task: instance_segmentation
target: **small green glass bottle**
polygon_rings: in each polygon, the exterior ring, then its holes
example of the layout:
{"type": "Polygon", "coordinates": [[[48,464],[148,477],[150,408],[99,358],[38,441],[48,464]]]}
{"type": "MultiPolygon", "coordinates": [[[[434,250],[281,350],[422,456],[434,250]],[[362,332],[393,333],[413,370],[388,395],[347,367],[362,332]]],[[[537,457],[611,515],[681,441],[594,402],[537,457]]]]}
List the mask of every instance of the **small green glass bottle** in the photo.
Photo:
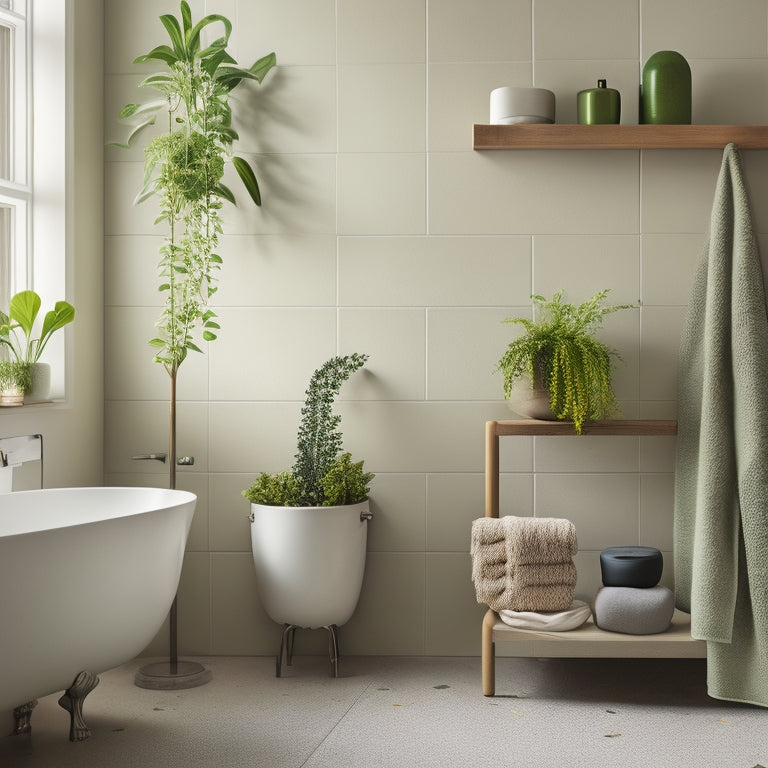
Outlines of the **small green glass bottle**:
{"type": "Polygon", "coordinates": [[[606,79],[599,79],[597,83],[597,88],[583,90],[577,93],[577,111],[579,124],[618,124],[620,120],[620,111],[621,105],[620,94],[618,90],[606,87],[607,83],[606,79]]]}
{"type": "Polygon", "coordinates": [[[689,64],[680,53],[673,51],[659,51],[648,59],[643,69],[640,96],[640,124],[690,124],[692,120],[692,95],[691,72],[689,64]]]}

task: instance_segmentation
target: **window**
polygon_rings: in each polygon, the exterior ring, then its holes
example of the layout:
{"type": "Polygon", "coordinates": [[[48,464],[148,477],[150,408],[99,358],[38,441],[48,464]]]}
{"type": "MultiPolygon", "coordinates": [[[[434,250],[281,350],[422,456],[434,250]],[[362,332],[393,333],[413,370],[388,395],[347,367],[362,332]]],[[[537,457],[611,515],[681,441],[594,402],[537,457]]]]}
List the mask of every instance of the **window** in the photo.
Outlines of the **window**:
{"type": "MultiPolygon", "coordinates": [[[[71,8],[75,0],[0,0],[0,307],[6,307],[13,293],[29,288],[40,294],[44,311],[61,299],[72,301],[67,266],[68,234],[67,225],[67,150],[72,118],[67,96],[73,92],[69,81],[71,52],[69,45],[71,8]]],[[[45,349],[44,360],[52,364],[52,396],[57,399],[64,396],[66,363],[65,334],[58,334],[45,349]]]]}
{"type": "Polygon", "coordinates": [[[27,262],[29,250],[31,187],[29,155],[29,138],[31,129],[28,106],[30,86],[28,59],[28,29],[25,0],[0,0],[0,306],[6,307],[11,294],[27,285],[28,276],[27,262]]]}

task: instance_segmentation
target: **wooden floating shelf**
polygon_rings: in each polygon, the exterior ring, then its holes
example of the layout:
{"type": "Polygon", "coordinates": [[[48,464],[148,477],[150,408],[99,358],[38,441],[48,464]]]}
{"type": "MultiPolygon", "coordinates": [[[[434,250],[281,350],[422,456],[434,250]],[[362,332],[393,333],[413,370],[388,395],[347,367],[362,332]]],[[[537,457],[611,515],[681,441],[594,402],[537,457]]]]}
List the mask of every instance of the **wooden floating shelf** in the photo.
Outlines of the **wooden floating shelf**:
{"type": "Polygon", "coordinates": [[[594,125],[568,124],[527,124],[499,125],[475,124],[473,132],[473,148],[477,150],[500,149],[722,149],[730,142],[734,142],[739,149],[768,149],[768,126],[756,125],[594,125]]]}
{"type": "MultiPolygon", "coordinates": [[[[582,427],[582,435],[596,435],[643,436],[673,436],[677,434],[677,420],[643,420],[617,419],[584,423],[582,427]]],[[[521,420],[504,420],[488,422],[491,430],[497,436],[513,435],[520,436],[557,436],[576,435],[572,422],[523,419],[521,420]]]]}

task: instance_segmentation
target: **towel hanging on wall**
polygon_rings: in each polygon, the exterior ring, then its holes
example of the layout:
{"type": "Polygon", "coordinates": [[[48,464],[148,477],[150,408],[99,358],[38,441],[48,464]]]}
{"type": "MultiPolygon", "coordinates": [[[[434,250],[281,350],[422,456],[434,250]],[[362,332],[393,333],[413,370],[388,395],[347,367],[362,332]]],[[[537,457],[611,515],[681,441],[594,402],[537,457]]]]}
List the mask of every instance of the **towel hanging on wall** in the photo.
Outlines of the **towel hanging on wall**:
{"type": "Polygon", "coordinates": [[[768,375],[768,320],[759,251],[751,222],[750,207],[737,148],[731,143],[725,148],[712,211],[709,236],[695,280],[681,339],[678,386],[678,438],[676,459],[674,536],[676,601],[679,608],[691,613],[692,636],[707,641],[707,690],[712,697],[768,706],[768,375]]]}

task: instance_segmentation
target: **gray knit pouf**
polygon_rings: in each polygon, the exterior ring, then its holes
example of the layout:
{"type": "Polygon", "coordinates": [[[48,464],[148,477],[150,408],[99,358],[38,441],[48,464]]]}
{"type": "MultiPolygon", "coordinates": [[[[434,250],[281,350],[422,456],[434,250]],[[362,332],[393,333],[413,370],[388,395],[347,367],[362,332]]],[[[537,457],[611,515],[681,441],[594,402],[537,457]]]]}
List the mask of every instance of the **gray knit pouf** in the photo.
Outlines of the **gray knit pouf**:
{"type": "Polygon", "coordinates": [[[659,585],[651,588],[603,587],[598,590],[594,603],[594,619],[597,626],[603,630],[628,634],[641,635],[661,633],[669,628],[674,611],[674,595],[668,588],[659,585]]]}

